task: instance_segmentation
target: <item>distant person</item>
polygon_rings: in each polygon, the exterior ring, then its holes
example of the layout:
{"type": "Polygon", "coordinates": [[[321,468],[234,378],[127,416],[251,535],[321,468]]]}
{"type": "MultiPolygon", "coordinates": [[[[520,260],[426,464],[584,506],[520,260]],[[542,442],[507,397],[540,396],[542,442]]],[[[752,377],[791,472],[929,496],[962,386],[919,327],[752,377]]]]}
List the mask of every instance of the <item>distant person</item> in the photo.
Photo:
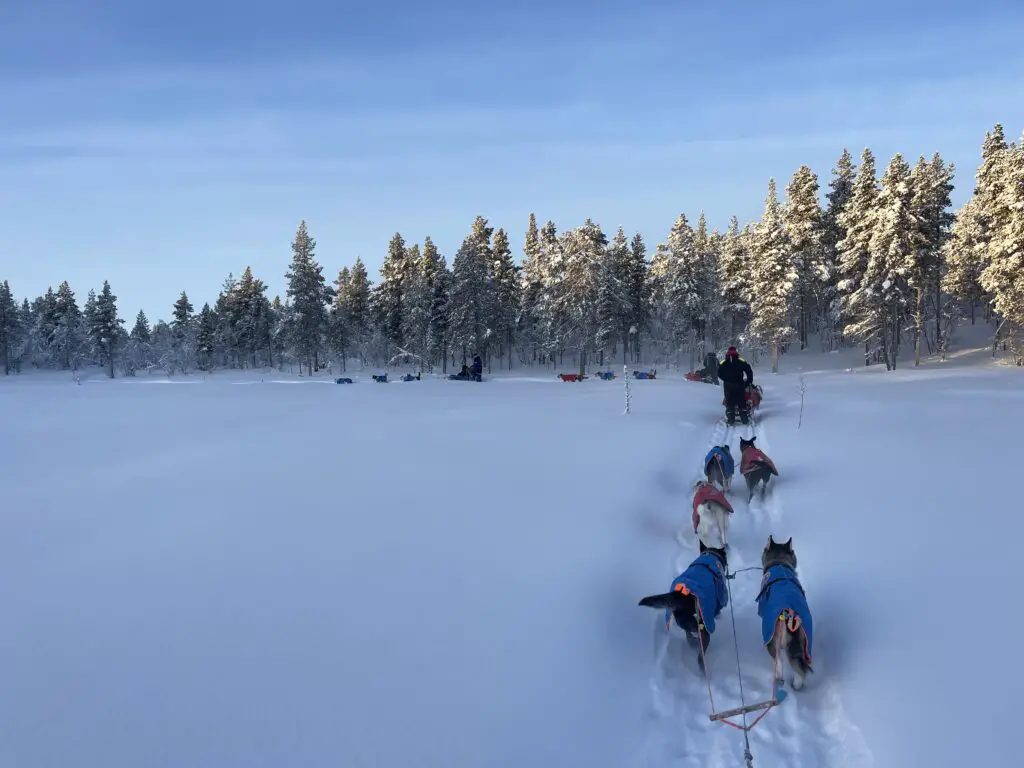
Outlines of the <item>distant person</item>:
{"type": "Polygon", "coordinates": [[[476,355],[473,360],[472,366],[470,371],[473,379],[476,381],[482,381],[482,361],[480,356],[476,355]]]}
{"type": "Polygon", "coordinates": [[[747,362],[740,357],[736,348],[731,346],[727,351],[724,361],[719,365],[717,373],[719,378],[722,382],[726,404],[726,421],[729,426],[735,424],[737,410],[739,410],[743,424],[749,423],[749,414],[746,404],[746,387],[753,384],[753,371],[747,362]]]}

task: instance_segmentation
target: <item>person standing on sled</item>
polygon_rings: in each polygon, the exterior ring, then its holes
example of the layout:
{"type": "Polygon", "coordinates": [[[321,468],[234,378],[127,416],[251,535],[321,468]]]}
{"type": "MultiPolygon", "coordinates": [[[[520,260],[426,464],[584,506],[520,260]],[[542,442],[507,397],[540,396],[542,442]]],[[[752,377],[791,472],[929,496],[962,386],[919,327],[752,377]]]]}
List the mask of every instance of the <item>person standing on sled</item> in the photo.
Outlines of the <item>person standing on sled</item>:
{"type": "Polygon", "coordinates": [[[472,379],[478,382],[482,381],[482,361],[480,355],[475,355],[470,371],[472,379]]]}
{"type": "Polygon", "coordinates": [[[718,367],[718,377],[722,381],[726,405],[726,420],[728,425],[735,425],[736,411],[739,410],[743,424],[749,424],[749,413],[746,403],[746,388],[753,384],[753,370],[746,361],[740,357],[735,347],[729,347],[724,360],[718,367]]]}

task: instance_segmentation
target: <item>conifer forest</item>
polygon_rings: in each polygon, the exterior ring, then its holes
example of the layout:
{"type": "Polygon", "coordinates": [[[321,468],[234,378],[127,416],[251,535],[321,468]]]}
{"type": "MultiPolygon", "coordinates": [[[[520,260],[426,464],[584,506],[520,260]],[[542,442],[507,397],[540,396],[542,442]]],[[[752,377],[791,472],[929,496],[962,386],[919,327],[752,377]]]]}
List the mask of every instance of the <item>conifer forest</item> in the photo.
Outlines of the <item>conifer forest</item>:
{"type": "MultiPolygon", "coordinates": [[[[999,124],[985,136],[973,182],[961,176],[958,183],[972,188],[963,207],[952,210],[955,169],[938,154],[911,162],[899,153],[882,166],[868,148],[857,157],[844,149],[826,180],[810,167],[800,166],[782,190],[769,179],[761,219],[742,223],[733,216],[725,232],[709,228],[701,212],[681,213],[657,245],[621,228],[609,233],[591,219],[563,228],[532,215],[519,236],[478,216],[455,254],[441,254],[429,237],[413,243],[396,231],[377,276],[371,276],[360,258],[345,266],[320,264],[314,236],[301,221],[292,240],[284,296],[269,296],[267,285],[247,267],[224,280],[214,302],[197,307],[185,291],[168,305],[168,317],[151,321],[142,310],[127,322],[108,275],[80,301],[82,287],[61,283],[38,297],[18,295],[16,286],[0,282],[0,354],[5,375],[36,368],[71,370],[100,365],[110,377],[157,370],[173,375],[230,368],[289,367],[308,373],[365,366],[444,372],[479,353],[488,371],[538,367],[584,372],[601,367],[644,364],[696,369],[705,354],[737,343],[749,360],[768,359],[777,371],[791,349],[862,347],[865,364],[893,368],[919,363],[922,356],[944,354],[958,324],[991,324],[992,350],[1024,365],[1024,141],[1008,142],[999,124]]],[[[212,296],[212,287],[196,286],[194,292],[212,296]]]]}

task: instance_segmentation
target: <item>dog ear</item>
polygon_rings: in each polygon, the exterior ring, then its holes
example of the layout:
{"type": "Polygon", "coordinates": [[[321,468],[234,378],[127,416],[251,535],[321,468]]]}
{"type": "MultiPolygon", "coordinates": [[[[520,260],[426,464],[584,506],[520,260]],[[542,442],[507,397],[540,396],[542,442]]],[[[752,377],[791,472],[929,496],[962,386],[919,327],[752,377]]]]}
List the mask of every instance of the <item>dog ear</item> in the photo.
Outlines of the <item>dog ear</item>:
{"type": "Polygon", "coordinates": [[[770,547],[775,545],[775,543],[772,535],[770,534],[767,547],[770,547]]]}
{"type": "Polygon", "coordinates": [[[787,542],[785,544],[786,548],[790,551],[793,551],[793,547],[792,542],[793,540],[792,535],[787,542]]]}

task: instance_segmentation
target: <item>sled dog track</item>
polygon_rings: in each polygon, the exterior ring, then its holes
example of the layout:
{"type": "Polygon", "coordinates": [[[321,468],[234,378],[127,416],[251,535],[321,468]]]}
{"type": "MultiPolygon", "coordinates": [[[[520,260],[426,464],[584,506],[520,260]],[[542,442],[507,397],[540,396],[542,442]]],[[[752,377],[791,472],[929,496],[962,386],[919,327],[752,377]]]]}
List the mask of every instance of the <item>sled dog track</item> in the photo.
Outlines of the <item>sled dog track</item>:
{"type": "MultiPolygon", "coordinates": [[[[713,446],[727,444],[737,452],[732,494],[736,510],[730,529],[729,570],[737,575],[729,582],[736,625],[735,636],[728,607],[720,615],[706,656],[716,708],[721,710],[740,705],[740,679],[737,673],[734,640],[738,640],[745,704],[771,697],[771,661],[760,640],[760,621],[753,598],[760,584],[760,570],[742,571],[744,567],[760,567],[760,551],[769,532],[783,520],[783,502],[775,477],[763,502],[756,496],[749,506],[734,501],[744,501],[747,487],[739,473],[738,437],[757,436],[759,446],[771,456],[770,443],[759,420],[730,428],[721,419],[716,424],[702,453],[695,457],[695,481],[703,476],[702,459],[713,446]]],[[[661,611],[654,618],[656,646],[650,684],[651,697],[648,709],[648,735],[631,768],[661,768],[672,767],[730,768],[743,765],[743,733],[726,725],[709,721],[708,683],[696,670],[696,653],[679,634],[665,632],[661,611]]],[[[804,691],[793,692],[748,733],[754,765],[793,768],[869,768],[875,763],[858,729],[843,712],[839,687],[824,668],[809,677],[804,691]]],[[[676,538],[680,548],[673,559],[673,576],[681,572],[696,556],[698,545],[686,514],[676,538]]]]}

